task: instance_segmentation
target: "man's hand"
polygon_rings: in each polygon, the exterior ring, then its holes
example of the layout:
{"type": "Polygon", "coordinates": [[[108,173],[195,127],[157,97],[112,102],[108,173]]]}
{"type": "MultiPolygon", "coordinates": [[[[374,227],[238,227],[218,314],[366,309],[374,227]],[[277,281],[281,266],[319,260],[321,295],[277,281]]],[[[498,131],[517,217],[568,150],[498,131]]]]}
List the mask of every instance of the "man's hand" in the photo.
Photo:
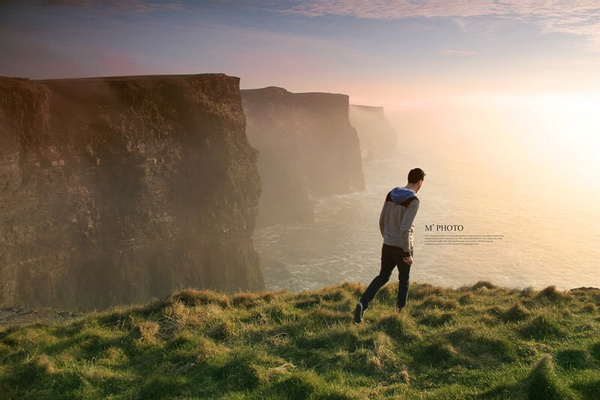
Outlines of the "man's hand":
{"type": "Polygon", "coordinates": [[[412,265],[413,261],[413,260],[412,256],[407,256],[409,257],[404,257],[403,260],[406,264],[411,265],[412,265]]]}

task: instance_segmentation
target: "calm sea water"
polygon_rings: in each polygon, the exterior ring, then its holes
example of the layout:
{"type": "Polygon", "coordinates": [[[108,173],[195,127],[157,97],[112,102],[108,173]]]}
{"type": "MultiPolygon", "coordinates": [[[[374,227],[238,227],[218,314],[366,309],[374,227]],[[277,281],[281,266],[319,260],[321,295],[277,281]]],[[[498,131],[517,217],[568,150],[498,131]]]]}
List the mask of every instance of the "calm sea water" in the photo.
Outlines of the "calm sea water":
{"type": "Polygon", "coordinates": [[[419,193],[421,207],[415,222],[415,261],[411,273],[411,280],[450,287],[469,285],[482,280],[513,288],[556,286],[560,289],[588,286],[600,287],[600,251],[598,247],[600,240],[600,197],[595,189],[568,183],[543,164],[528,164],[527,170],[513,167],[521,161],[511,162],[509,153],[506,164],[486,163],[485,158],[445,151],[444,147],[425,140],[415,141],[406,146],[412,151],[401,150],[386,159],[364,163],[367,189],[363,192],[317,200],[315,223],[292,226],[272,226],[255,232],[255,245],[263,263],[267,290],[311,290],[348,281],[367,283],[378,273],[382,240],[378,226],[379,213],[387,192],[394,186],[405,186],[407,170],[419,166],[427,172],[426,182],[419,193]],[[435,231],[438,225],[461,225],[462,231],[435,231]],[[431,243],[433,234],[446,234],[453,242],[431,243]],[[474,244],[473,236],[496,237],[488,242],[474,244]],[[470,243],[455,243],[459,235],[470,243]],[[425,226],[432,226],[434,231],[427,231],[425,226]]]}

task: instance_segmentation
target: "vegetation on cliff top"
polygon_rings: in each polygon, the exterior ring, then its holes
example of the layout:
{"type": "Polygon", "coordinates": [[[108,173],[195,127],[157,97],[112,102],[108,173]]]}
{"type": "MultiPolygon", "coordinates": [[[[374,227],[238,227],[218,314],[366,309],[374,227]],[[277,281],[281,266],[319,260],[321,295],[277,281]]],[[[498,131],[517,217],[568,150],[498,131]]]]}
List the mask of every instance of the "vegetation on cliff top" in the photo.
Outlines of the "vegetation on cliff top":
{"type": "Polygon", "coordinates": [[[115,399],[268,398],[328,398],[337,399],[402,397],[407,398],[494,398],[593,399],[600,393],[600,317],[598,312],[600,290],[557,291],[553,286],[542,290],[511,290],[482,282],[470,287],[448,289],[422,284],[411,285],[409,306],[399,314],[394,309],[396,286],[391,284],[382,290],[359,326],[352,322],[352,310],[364,287],[355,283],[295,294],[286,292],[256,294],[244,293],[228,296],[208,291],[186,290],[150,304],[88,314],[69,323],[41,324],[0,328],[0,392],[3,398],[60,399],[111,398],[115,399]]]}

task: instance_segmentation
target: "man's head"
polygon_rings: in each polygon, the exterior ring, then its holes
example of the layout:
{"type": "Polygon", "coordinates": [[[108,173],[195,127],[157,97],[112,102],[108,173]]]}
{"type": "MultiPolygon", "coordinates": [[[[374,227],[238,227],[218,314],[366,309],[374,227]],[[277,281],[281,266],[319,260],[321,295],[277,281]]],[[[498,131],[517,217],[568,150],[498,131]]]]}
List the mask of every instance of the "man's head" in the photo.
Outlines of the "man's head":
{"type": "Polygon", "coordinates": [[[425,174],[425,173],[422,169],[418,168],[411,169],[408,175],[408,185],[406,186],[410,186],[416,193],[420,189],[424,180],[425,174]]]}

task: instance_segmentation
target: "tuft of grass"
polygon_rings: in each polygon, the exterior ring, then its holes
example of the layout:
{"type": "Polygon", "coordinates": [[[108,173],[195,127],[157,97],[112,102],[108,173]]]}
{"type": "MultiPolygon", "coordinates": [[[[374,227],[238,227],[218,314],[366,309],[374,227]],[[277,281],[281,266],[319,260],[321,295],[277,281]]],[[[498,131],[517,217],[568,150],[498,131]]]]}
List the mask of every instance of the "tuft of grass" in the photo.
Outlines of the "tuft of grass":
{"type": "Polygon", "coordinates": [[[565,336],[565,333],[555,318],[549,315],[539,315],[519,329],[519,331],[523,337],[532,339],[541,340],[548,338],[560,338],[565,336]]]}
{"type": "Polygon", "coordinates": [[[421,335],[414,321],[406,313],[399,313],[394,311],[394,312],[385,314],[378,322],[377,326],[393,339],[405,343],[411,343],[421,338],[421,335]]]}
{"type": "Polygon", "coordinates": [[[293,372],[289,377],[288,377],[280,381],[273,385],[272,390],[279,398],[292,400],[299,399],[308,399],[314,394],[322,390],[322,387],[326,386],[322,380],[314,372],[306,371],[293,372]]]}
{"type": "Polygon", "coordinates": [[[498,287],[492,283],[488,281],[479,281],[473,285],[472,288],[474,290],[478,290],[485,289],[490,290],[495,289],[498,287]]]}
{"type": "Polygon", "coordinates": [[[339,349],[345,349],[349,351],[355,351],[361,347],[362,341],[357,331],[351,326],[345,326],[337,325],[332,328],[317,334],[308,333],[299,337],[295,344],[302,349],[308,350],[339,349]]]}
{"type": "Polygon", "coordinates": [[[346,282],[342,283],[341,288],[343,289],[351,295],[355,297],[362,295],[366,289],[366,286],[360,283],[349,282],[346,282]]]}
{"type": "Polygon", "coordinates": [[[475,335],[475,329],[472,327],[461,327],[450,332],[445,335],[452,343],[464,342],[472,339],[475,335]]]}
{"type": "Polygon", "coordinates": [[[459,304],[464,306],[465,305],[472,303],[473,300],[475,296],[471,293],[464,293],[458,300],[459,304]]]}
{"type": "Polygon", "coordinates": [[[421,346],[417,351],[415,356],[420,360],[420,362],[426,365],[432,365],[441,364],[450,365],[459,363],[463,361],[463,358],[459,356],[458,351],[449,343],[440,340],[436,340],[432,343],[421,346]]]}
{"type": "Polygon", "coordinates": [[[153,321],[145,321],[140,323],[136,326],[135,333],[139,336],[139,340],[148,343],[153,343],[157,341],[156,335],[158,334],[160,326],[159,324],[153,321]]]}
{"type": "Polygon", "coordinates": [[[506,338],[498,337],[488,337],[472,328],[473,327],[462,327],[448,333],[446,337],[451,344],[462,354],[469,359],[469,363],[473,365],[479,364],[488,366],[505,362],[510,362],[516,358],[516,352],[510,340],[506,338]]]}
{"type": "Polygon", "coordinates": [[[500,306],[496,305],[494,305],[486,310],[486,313],[492,316],[497,317],[501,316],[503,314],[503,310],[500,306]]]}
{"type": "Polygon", "coordinates": [[[419,286],[412,285],[409,289],[409,297],[416,299],[423,299],[432,296],[440,296],[445,293],[445,289],[441,288],[442,287],[435,286],[428,284],[417,285],[419,286]]]}
{"type": "Polygon", "coordinates": [[[56,373],[57,369],[55,364],[53,360],[46,354],[42,354],[32,361],[36,368],[38,368],[43,374],[47,375],[56,373]]]}
{"type": "Polygon", "coordinates": [[[320,299],[304,299],[297,302],[296,302],[295,306],[296,308],[304,310],[309,309],[316,306],[320,303],[320,299]]]}
{"type": "Polygon", "coordinates": [[[419,323],[431,327],[439,327],[447,324],[454,320],[455,314],[451,312],[443,312],[439,310],[432,310],[434,311],[429,311],[423,314],[421,318],[419,318],[419,323]]]}
{"type": "Polygon", "coordinates": [[[214,323],[207,332],[207,336],[212,339],[218,341],[224,341],[233,337],[236,335],[235,326],[233,322],[229,320],[222,320],[222,321],[214,323]]]}
{"type": "Polygon", "coordinates": [[[572,399],[576,397],[564,385],[557,376],[555,372],[551,355],[545,355],[536,365],[524,381],[522,386],[521,391],[527,398],[532,399],[561,400],[572,399]]]}
{"type": "Polygon", "coordinates": [[[570,300],[572,297],[568,294],[564,292],[557,290],[556,286],[551,285],[547,287],[539,292],[535,298],[542,300],[547,300],[553,302],[561,302],[566,300],[570,300]]]}
{"type": "Polygon", "coordinates": [[[438,309],[447,311],[456,309],[460,307],[459,302],[453,299],[446,299],[438,297],[431,297],[422,302],[420,305],[416,306],[416,309],[438,309]]]}
{"type": "Polygon", "coordinates": [[[261,380],[257,368],[254,364],[255,360],[252,356],[243,352],[243,353],[234,355],[222,366],[215,371],[214,377],[224,385],[228,391],[239,390],[239,389],[246,390],[255,389],[260,386],[261,380]]]}
{"type": "Polygon", "coordinates": [[[260,295],[253,293],[245,292],[243,293],[239,293],[234,296],[233,297],[231,302],[234,307],[244,307],[249,308],[256,307],[260,303],[261,299],[260,295]]]}
{"type": "Polygon", "coordinates": [[[532,298],[536,293],[535,289],[532,287],[528,287],[523,289],[520,291],[520,296],[523,298],[532,298]]]}
{"type": "Polygon", "coordinates": [[[229,299],[226,295],[209,290],[204,290],[186,289],[171,296],[167,301],[174,302],[179,302],[187,306],[197,306],[211,304],[215,304],[223,308],[227,308],[230,304],[229,299]]]}
{"type": "Polygon", "coordinates": [[[501,313],[501,317],[504,322],[516,322],[524,320],[530,316],[530,312],[519,302],[517,302],[511,307],[505,311],[501,313]]]}

